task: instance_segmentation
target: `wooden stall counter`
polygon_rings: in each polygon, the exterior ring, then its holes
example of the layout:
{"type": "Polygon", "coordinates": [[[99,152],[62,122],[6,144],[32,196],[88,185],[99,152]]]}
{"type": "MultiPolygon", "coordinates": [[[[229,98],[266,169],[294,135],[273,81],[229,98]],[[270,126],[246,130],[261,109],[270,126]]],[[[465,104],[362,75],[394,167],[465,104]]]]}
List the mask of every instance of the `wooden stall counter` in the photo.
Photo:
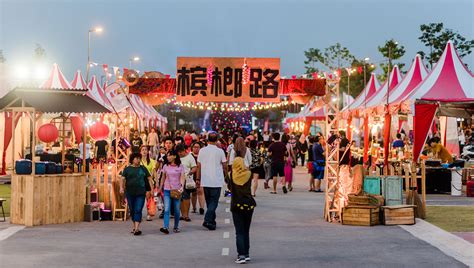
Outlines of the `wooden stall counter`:
{"type": "Polygon", "coordinates": [[[34,226],[50,224],[58,224],[84,221],[84,206],[86,202],[86,175],[80,174],[31,175],[23,175],[13,174],[11,184],[12,184],[11,205],[11,223],[29,226],[34,226]]]}

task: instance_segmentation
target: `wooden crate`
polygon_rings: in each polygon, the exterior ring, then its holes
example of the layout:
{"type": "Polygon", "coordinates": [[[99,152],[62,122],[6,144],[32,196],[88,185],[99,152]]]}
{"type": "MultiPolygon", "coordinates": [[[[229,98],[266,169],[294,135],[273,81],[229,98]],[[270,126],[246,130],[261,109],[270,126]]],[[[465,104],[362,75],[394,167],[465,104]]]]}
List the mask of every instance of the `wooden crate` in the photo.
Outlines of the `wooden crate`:
{"type": "Polygon", "coordinates": [[[383,219],[384,225],[411,225],[415,224],[415,206],[411,205],[399,205],[395,206],[382,206],[383,214],[383,219]]]}
{"type": "Polygon", "coordinates": [[[357,195],[349,194],[348,197],[348,202],[349,206],[383,206],[384,204],[384,200],[383,196],[379,195],[366,195],[368,194],[361,195],[357,195]]]}
{"type": "Polygon", "coordinates": [[[367,226],[371,226],[380,224],[380,218],[379,211],[380,213],[380,208],[376,206],[348,206],[343,209],[342,220],[342,224],[347,225],[367,226]]]}
{"type": "Polygon", "coordinates": [[[29,226],[33,226],[49,224],[55,224],[84,221],[84,206],[86,202],[85,184],[86,180],[85,175],[79,174],[30,175],[20,175],[12,174],[11,223],[29,226]]]}

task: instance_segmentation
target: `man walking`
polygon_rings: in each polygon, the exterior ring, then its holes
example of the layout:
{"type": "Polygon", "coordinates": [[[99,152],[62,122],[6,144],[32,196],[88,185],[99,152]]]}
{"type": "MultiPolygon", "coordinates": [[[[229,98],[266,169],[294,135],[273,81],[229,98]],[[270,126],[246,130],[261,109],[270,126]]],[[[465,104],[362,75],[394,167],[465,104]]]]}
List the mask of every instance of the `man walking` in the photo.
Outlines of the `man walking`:
{"type": "Polygon", "coordinates": [[[278,177],[285,179],[284,169],[285,163],[285,153],[287,149],[284,143],[280,141],[280,133],[273,133],[272,137],[274,141],[268,148],[268,154],[271,158],[272,165],[271,168],[271,172],[273,180],[273,191],[269,192],[272,194],[277,194],[277,181],[278,177]]]}
{"type": "Polygon", "coordinates": [[[214,132],[210,132],[208,135],[208,146],[207,146],[201,150],[198,156],[198,162],[197,179],[203,187],[207,209],[204,220],[203,226],[210,230],[216,230],[216,214],[215,212],[217,208],[221,190],[221,188],[224,184],[224,180],[228,173],[227,168],[227,160],[224,151],[216,146],[218,135],[214,132]]]}

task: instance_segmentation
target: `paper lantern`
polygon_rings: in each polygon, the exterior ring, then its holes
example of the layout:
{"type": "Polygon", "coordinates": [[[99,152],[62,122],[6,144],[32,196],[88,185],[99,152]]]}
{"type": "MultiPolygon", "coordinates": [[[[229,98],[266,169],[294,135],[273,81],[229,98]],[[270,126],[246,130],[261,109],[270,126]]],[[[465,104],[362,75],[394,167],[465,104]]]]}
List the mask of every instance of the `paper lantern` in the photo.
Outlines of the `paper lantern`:
{"type": "Polygon", "coordinates": [[[47,123],[49,124],[45,124],[39,127],[38,132],[38,137],[42,142],[49,143],[54,142],[58,137],[58,131],[57,127],[53,124],[51,123],[47,123]]]}
{"type": "Polygon", "coordinates": [[[97,122],[91,126],[90,127],[89,132],[91,137],[95,140],[103,140],[107,138],[109,134],[109,127],[105,124],[101,122],[97,122]]]}

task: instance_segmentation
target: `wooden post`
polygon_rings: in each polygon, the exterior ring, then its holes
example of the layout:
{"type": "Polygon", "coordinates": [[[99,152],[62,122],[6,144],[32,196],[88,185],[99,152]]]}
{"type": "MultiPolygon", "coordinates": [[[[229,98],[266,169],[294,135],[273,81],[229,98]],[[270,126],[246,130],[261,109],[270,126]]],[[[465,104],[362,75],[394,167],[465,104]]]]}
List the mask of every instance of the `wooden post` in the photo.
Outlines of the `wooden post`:
{"type": "Polygon", "coordinates": [[[32,115],[32,127],[31,131],[32,135],[32,145],[31,143],[32,150],[32,154],[31,152],[32,158],[32,173],[34,176],[35,172],[35,164],[36,142],[36,120],[37,120],[36,116],[36,112],[33,108],[32,115]]]}
{"type": "Polygon", "coordinates": [[[421,175],[422,193],[422,200],[423,212],[424,210],[426,214],[426,171],[425,164],[424,160],[422,160],[421,165],[421,175]]]}
{"type": "Polygon", "coordinates": [[[65,153],[65,129],[66,119],[63,114],[61,117],[62,119],[62,124],[61,122],[62,128],[62,134],[61,157],[61,164],[64,169],[65,153]]]}
{"type": "Polygon", "coordinates": [[[83,129],[82,139],[83,145],[83,153],[82,158],[83,156],[82,174],[85,174],[86,172],[86,163],[87,165],[86,157],[87,153],[86,155],[86,136],[85,114],[82,115],[83,129]]]}

